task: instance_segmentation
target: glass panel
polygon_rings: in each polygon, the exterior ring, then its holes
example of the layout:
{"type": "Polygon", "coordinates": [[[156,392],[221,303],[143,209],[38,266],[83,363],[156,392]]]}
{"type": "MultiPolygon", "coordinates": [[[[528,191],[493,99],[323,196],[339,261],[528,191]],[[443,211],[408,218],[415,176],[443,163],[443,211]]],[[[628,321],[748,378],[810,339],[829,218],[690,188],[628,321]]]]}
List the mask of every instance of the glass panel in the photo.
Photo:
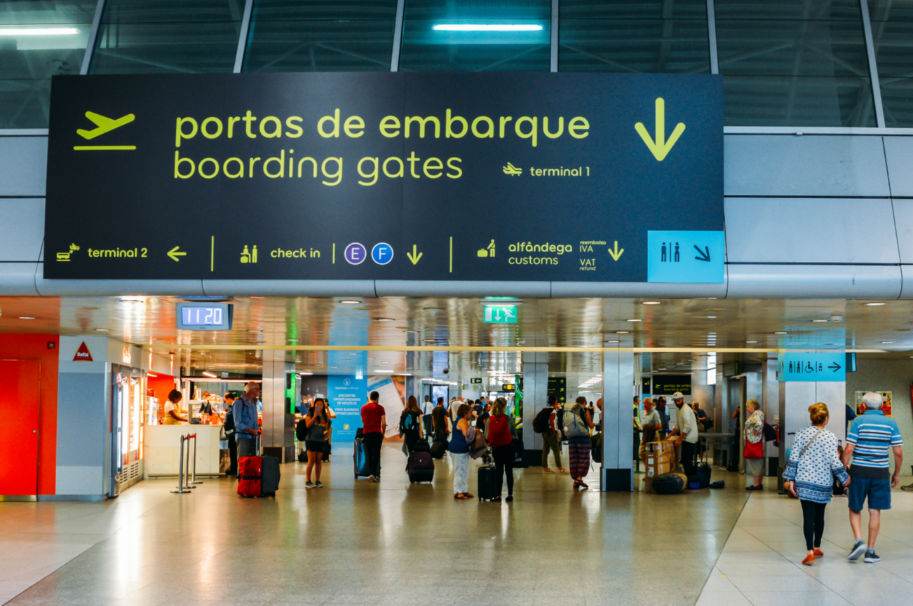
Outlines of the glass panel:
{"type": "Polygon", "coordinates": [[[876,126],[861,16],[857,0],[814,0],[784,1],[716,0],[716,23],[720,72],[724,77],[725,107],[725,125],[806,126],[876,126]]]}
{"type": "Polygon", "coordinates": [[[146,0],[107,0],[90,71],[95,74],[231,72],[234,65],[244,4],[244,0],[159,0],[153,3],[146,0]]]}
{"type": "Polygon", "coordinates": [[[25,128],[47,128],[49,108],[51,76],[61,74],[79,74],[96,6],[95,0],[60,0],[56,2],[0,2],[0,129],[25,128]]]}
{"type": "Polygon", "coordinates": [[[913,0],[869,0],[872,32],[876,55],[886,126],[891,127],[913,127],[913,0]]]}
{"type": "Polygon", "coordinates": [[[707,23],[706,0],[686,0],[659,2],[624,2],[602,3],[591,0],[565,0],[560,3],[559,28],[559,71],[598,71],[664,73],[710,73],[707,23]]]}
{"type": "Polygon", "coordinates": [[[550,0],[538,0],[506,2],[478,0],[406,0],[400,66],[400,71],[548,71],[550,67],[550,0]]]}
{"type": "Polygon", "coordinates": [[[390,69],[397,2],[393,0],[374,1],[338,0],[331,2],[311,0],[255,0],[244,71],[370,71],[390,69]]]}

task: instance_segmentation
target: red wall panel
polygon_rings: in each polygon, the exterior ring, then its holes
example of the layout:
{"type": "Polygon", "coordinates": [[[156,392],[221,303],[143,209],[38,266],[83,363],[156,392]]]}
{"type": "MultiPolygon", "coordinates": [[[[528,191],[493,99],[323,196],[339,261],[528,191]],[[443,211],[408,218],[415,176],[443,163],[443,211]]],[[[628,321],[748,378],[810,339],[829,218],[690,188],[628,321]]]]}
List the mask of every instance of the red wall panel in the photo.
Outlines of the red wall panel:
{"type": "Polygon", "coordinates": [[[57,423],[58,354],[59,340],[57,335],[34,335],[0,334],[0,359],[38,360],[41,364],[39,420],[38,469],[38,495],[55,495],[57,423]],[[48,349],[48,343],[53,343],[53,349],[48,349]]]}

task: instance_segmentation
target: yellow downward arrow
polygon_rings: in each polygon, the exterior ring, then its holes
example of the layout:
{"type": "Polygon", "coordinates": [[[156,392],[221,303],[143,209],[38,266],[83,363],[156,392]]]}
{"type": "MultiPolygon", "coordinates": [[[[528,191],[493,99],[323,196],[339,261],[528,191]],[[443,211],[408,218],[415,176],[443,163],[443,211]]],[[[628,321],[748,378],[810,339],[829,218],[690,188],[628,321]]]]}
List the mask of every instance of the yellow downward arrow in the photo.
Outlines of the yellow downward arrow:
{"type": "Polygon", "coordinates": [[[675,144],[685,130],[685,123],[679,122],[675,127],[667,141],[665,137],[665,104],[663,98],[659,97],[655,99],[655,134],[652,140],[646,128],[642,122],[635,123],[635,129],[656,159],[658,161],[663,161],[675,144]]]}
{"type": "Polygon", "coordinates": [[[613,259],[616,263],[622,255],[625,249],[619,249],[617,239],[614,243],[614,249],[608,249],[608,252],[613,259]]]}
{"type": "Polygon", "coordinates": [[[408,258],[413,265],[416,265],[420,260],[424,253],[417,251],[417,245],[413,244],[412,251],[406,254],[408,258]]]}

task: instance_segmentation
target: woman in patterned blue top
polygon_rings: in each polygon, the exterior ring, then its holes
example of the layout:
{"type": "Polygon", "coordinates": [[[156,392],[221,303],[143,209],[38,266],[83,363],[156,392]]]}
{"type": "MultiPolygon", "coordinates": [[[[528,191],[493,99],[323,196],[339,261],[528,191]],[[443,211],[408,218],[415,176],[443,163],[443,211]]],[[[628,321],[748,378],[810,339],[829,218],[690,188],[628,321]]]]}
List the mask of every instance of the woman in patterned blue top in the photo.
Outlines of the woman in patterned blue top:
{"type": "Polygon", "coordinates": [[[836,436],[825,428],[829,419],[828,405],[819,402],[809,407],[811,426],[801,431],[796,435],[784,475],[787,490],[794,496],[800,498],[803,514],[803,527],[808,553],[801,563],[810,566],[816,558],[824,555],[820,548],[824,525],[824,514],[826,505],[830,502],[833,484],[833,477],[837,477],[845,486],[849,485],[850,479],[838,455],[838,442],[836,436]]]}

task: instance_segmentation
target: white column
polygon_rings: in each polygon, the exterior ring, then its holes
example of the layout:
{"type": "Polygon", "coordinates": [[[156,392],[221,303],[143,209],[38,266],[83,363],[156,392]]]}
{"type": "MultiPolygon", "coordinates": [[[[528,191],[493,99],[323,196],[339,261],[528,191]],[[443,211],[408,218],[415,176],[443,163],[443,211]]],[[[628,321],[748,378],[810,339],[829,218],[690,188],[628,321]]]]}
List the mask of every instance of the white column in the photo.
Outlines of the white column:
{"type": "MultiPolygon", "coordinates": [[[[262,426],[262,448],[267,449],[282,448],[281,462],[290,462],[294,460],[294,416],[291,411],[295,403],[293,399],[285,397],[290,375],[294,370],[294,364],[287,362],[285,351],[264,351],[262,362],[262,388],[261,399],[263,403],[262,426]]],[[[273,450],[274,456],[279,453],[273,450]]]]}
{"type": "Polygon", "coordinates": [[[604,388],[603,401],[604,418],[603,425],[603,465],[601,490],[606,491],[631,491],[633,487],[633,417],[632,403],[634,394],[634,354],[629,350],[622,350],[620,346],[616,349],[604,351],[603,360],[603,384],[604,388]]]}

